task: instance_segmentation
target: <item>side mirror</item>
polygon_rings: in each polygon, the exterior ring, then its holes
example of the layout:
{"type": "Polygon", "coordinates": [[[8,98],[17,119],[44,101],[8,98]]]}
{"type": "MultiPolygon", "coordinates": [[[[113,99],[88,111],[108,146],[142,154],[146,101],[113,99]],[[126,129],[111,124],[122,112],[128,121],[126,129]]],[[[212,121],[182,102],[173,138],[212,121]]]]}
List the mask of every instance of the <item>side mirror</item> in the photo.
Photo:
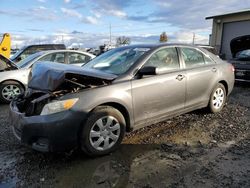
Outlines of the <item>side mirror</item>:
{"type": "Polygon", "coordinates": [[[151,66],[148,66],[141,68],[138,73],[140,73],[138,74],[142,76],[145,75],[156,75],[156,67],[151,66]]]}

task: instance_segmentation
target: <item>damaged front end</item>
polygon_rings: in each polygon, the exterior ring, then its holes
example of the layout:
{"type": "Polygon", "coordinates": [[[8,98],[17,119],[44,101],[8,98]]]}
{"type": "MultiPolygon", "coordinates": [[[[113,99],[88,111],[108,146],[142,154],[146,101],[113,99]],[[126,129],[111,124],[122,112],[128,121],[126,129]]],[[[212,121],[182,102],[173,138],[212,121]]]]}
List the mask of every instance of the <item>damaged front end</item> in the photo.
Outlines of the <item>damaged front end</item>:
{"type": "Polygon", "coordinates": [[[18,97],[14,102],[16,106],[20,112],[25,114],[25,116],[30,116],[41,115],[44,107],[47,104],[60,99],[60,97],[70,93],[77,93],[84,90],[91,89],[108,85],[115,79],[115,75],[106,74],[95,72],[86,71],[82,68],[62,64],[43,62],[35,64],[31,72],[27,92],[23,95],[18,97]]]}
{"type": "Polygon", "coordinates": [[[82,122],[88,113],[82,111],[74,110],[73,107],[80,99],[80,95],[75,94],[84,90],[87,90],[105,86],[111,83],[114,77],[107,75],[107,76],[96,73],[96,74],[83,70],[82,68],[53,63],[43,63],[45,62],[36,64],[33,68],[30,76],[30,80],[28,85],[28,89],[25,94],[17,97],[10,105],[10,111],[9,115],[10,121],[13,126],[14,135],[24,144],[31,147],[36,150],[44,152],[53,151],[64,151],[74,149],[78,144],[78,132],[82,122]]]}

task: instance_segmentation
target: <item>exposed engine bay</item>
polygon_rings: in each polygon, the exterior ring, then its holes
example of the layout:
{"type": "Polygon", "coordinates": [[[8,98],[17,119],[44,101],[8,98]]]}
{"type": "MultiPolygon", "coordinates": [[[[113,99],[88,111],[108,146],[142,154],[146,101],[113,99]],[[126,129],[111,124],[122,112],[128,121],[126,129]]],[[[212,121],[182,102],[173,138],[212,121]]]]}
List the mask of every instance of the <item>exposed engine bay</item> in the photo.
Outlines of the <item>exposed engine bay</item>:
{"type": "Polygon", "coordinates": [[[28,85],[28,89],[24,95],[20,95],[14,102],[15,102],[18,109],[21,113],[25,113],[26,116],[40,115],[43,108],[46,104],[58,99],[62,96],[69,93],[75,93],[79,92],[83,90],[91,89],[111,84],[111,83],[114,78],[109,78],[105,79],[100,76],[98,77],[92,76],[88,73],[81,71],[81,68],[76,67],[76,68],[60,70],[62,68],[60,64],[59,68],[56,67],[51,67],[51,63],[47,64],[46,63],[42,63],[37,65],[33,68],[30,76],[30,80],[28,85]]]}

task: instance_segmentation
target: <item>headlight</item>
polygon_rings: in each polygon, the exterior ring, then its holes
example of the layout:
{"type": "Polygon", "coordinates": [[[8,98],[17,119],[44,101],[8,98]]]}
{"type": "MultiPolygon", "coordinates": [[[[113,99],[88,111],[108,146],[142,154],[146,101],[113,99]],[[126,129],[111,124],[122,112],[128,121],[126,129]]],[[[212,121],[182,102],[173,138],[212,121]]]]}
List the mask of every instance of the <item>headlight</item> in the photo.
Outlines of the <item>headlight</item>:
{"type": "Polygon", "coordinates": [[[71,99],[60,101],[58,101],[46,104],[43,108],[42,113],[41,111],[41,115],[46,115],[55,113],[70,109],[70,107],[71,109],[78,100],[78,98],[73,98],[75,99],[71,99]]]}

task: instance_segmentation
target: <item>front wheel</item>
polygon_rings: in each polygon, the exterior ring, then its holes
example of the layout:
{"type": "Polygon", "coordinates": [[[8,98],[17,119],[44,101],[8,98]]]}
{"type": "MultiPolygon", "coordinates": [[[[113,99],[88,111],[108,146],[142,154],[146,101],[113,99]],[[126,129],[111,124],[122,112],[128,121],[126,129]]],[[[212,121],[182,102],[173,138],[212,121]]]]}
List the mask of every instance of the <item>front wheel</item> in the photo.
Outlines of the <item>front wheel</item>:
{"type": "Polygon", "coordinates": [[[209,110],[213,113],[216,113],[221,111],[226,101],[226,92],[225,88],[223,84],[218,83],[214,89],[213,90],[210,97],[209,106],[208,105],[209,110]]]}
{"type": "Polygon", "coordinates": [[[24,89],[23,88],[18,82],[12,81],[7,81],[0,84],[0,101],[6,103],[8,103],[12,101],[13,99],[19,95],[24,93],[24,89]]]}
{"type": "Polygon", "coordinates": [[[89,116],[83,126],[80,140],[81,148],[85,153],[91,156],[96,156],[108,154],[118,148],[124,136],[126,123],[124,118],[120,111],[116,109],[109,106],[100,106],[95,109],[89,116]]]}

